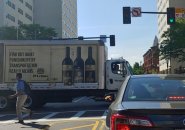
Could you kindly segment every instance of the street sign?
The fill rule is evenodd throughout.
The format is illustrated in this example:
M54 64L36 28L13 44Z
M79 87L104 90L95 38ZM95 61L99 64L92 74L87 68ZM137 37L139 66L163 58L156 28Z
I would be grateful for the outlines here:
M105 39L107 38L106 35L100 35L100 40L102 40L105 44L107 40Z
M185 8L176 8L175 10L176 18L185 18Z
M141 17L141 7L133 7L132 10L132 17Z

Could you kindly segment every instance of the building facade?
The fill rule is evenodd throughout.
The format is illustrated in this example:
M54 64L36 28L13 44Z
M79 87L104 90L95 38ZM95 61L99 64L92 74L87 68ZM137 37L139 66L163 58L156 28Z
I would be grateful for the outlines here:
M168 73L168 72L172 73L176 73L176 68L177 70L180 66L185 67L185 63L180 63L175 59L172 59L168 60L160 60L159 62L159 66L160 70L158 70L162 73ZM157 0L157 8L158 12L166 12L167 8L170 7L181 8L185 8L185 1L183 0ZM160 47L160 43L165 39L161 38L161 37L164 32L165 31L171 26L167 25L167 15L165 14L159 14L158 17L158 33L159 45Z
M50 27L54 28L57 33L59 38L75 38L78 36L77 31L77 0L0 0L0 26L15 26L17 27L21 24L39 24L42 26Z
M32 24L33 22L33 0L0 0L0 26L17 26L21 24Z
M153 45L143 56L144 62L143 66L144 68L145 73L159 73L159 54L158 45L158 41L157 37L155 37Z
M76 38L78 34L77 33L77 0L34 0L34 23L42 25L47 27L51 27L55 29L57 33L59 38Z

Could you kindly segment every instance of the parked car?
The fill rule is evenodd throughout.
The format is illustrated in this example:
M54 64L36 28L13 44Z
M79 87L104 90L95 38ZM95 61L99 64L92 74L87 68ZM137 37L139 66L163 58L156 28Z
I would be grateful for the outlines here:
M109 107L106 119L106 126L111 130L169 130L185 130L185 75L160 75L157 74L153 75L137 75L129 76L122 85L119 91L115 101Z

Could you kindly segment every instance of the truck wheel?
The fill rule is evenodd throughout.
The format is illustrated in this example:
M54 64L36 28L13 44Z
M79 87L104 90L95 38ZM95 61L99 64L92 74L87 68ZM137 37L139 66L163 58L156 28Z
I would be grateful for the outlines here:
M4 96L0 96L0 110L3 110L7 108L8 106L8 99Z

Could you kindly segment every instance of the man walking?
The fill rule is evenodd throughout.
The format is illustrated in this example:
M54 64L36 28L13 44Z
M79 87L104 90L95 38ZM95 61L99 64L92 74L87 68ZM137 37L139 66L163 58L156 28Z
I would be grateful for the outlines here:
M16 76L17 82L16 93L14 95L10 95L9 98L12 98L17 97L16 104L16 111L18 119L18 123L24 123L22 115L22 112L29 113L29 114L30 119L32 115L32 111L31 110L24 107L23 106L26 100L28 95L27 95L25 91L25 87L24 82L26 81L22 80L22 75L21 73L17 73Z

